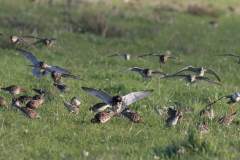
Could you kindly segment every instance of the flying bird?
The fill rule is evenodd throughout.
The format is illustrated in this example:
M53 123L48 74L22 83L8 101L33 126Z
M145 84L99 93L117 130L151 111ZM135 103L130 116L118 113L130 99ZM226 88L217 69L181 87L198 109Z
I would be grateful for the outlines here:
M166 63L168 59L169 58L177 60L187 65L190 65L181 60L173 56L168 56L164 55L161 53L157 54L159 53L154 53L152 54L148 54L140 56L137 58L147 56L158 56L159 58L159 62L161 63L160 66L161 69L162 65Z
M0 35L9 36L10 37L10 41L14 44L15 44L14 50L15 49L16 51L17 46L20 42L21 40L27 43L36 50L38 51L36 48L27 41L24 39L20 37L15 36L7 34L0 34Z
M231 111L233 113L235 109L235 104L238 103L239 99L240 101L240 94L238 93L234 93L236 94L224 96L213 102L206 107L206 108L212 105L220 100L224 99L229 98L229 101L226 103L229 104L231 105ZM233 108L232 106L233 104L234 106Z
M42 38L34 36L24 36L22 37L31 38L35 38L40 40L32 44L32 46L30 46L27 50L27 51L31 49L33 45L34 46L38 46L36 45L41 44L45 45L45 48L49 47L50 51L51 50L51 46L54 45L56 46L66 53L68 53L60 47L55 41L54 43L54 40L62 42L66 44L70 45L70 44L62 40L54 38Z
M169 75L163 72L159 71L158 71L147 69L145 69L137 67L132 67L134 68L129 68L125 70L120 71L120 72L124 72L133 71L138 73L143 77L143 81L146 79L152 79L152 75L151 77L152 74L157 74L163 76L167 76Z
M182 69L173 75L178 74L184 71L190 71L195 73L195 76L204 76L205 73L213 74L219 81L221 81L219 77L215 71L211 70L204 70L203 67L196 68L191 66L187 66L189 67L186 67Z
M205 81L215 84L220 85L222 85L206 77L200 76L191 75L183 74L173 74L175 75L171 75L163 77L163 78L167 78L180 77L185 77L185 80L188 82L193 83L197 83L199 81Z
M130 60L130 57L135 57L145 62L147 62L147 61L143 59L133 55L125 54L113 54L115 55L111 55L107 57L121 56L125 56L123 57L127 60Z
M100 99L106 103L106 104L111 106L111 110L112 109L115 111L113 112L118 112L118 116L120 112L123 111L124 108L134 102L143 98L147 96L154 91L152 90L148 90L132 92L126 95L121 97L122 96L116 95L118 96L113 96L102 90L89 88L83 87L81 88L91 95Z

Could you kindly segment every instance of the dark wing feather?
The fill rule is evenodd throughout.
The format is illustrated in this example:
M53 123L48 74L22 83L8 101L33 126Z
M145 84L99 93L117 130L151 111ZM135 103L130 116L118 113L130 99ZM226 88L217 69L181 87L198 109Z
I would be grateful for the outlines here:
M233 95L230 95L222 97L208 105L207 107L206 105L206 108L219 101L220 100L228 98L231 98L232 96Z
M150 56L161 56L163 54L161 53L151 53L153 54L149 54L138 56L139 59L139 57Z
M190 65L181 60L173 56L168 56L166 57L171 58L179 61L187 65Z
M173 74L175 75L171 75L163 77L163 78L167 78L180 77L187 77L187 74Z
M53 38L49 39L51 40L55 40L60 41L69 45L72 45L70 44L65 41L59 39Z
M206 77L200 76L196 76L196 79L201 81L201 80L205 81L219 85L222 85Z
M112 96L106 92L102 90L95 89L83 87L81 88L91 95L100 99L106 103L106 104L111 105L112 100Z
M176 73L174 74L177 74L184 71L189 71L196 72L197 70L197 68L190 66L188 66L182 69Z
M55 45L67 54L69 54L59 46L56 42L53 42L51 43Z
M72 74L70 72L66 70L61 68L62 67L54 66L49 66L49 65L45 68L49 68L53 71L56 71L61 73L62 74Z
M219 56L232 56L240 58L240 55L232 54L224 54L222 55L216 55Z
M22 36L20 37L32 38L43 39L43 38L38 37L34 36Z
M36 68L38 68L42 69L51 73L52 72L54 71L49 68L46 68L38 66L30 65L26 65L28 66Z
M125 54L116 54L108 56L109 57L119 56L123 56Z
M211 70L205 70L205 73L213 74L219 81L221 81L219 77L215 71Z
M85 81L85 80L71 74L61 74L61 77L66 78L71 78L79 80Z
M40 40L36 42L31 45L27 50L27 51L31 49L31 48L36 46L41 43L42 43L42 40Z
M125 70L119 71L122 72L133 71L138 72L138 73L143 71L145 69L138 67L132 67L134 68L129 68Z
M165 73L164 72L152 70L152 74L157 74L167 76L169 75Z

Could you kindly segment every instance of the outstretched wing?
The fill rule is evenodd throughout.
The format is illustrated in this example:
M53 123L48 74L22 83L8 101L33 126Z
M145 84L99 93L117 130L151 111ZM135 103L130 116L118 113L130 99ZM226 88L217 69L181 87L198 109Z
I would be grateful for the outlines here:
M208 105L207 107L206 105L206 108L212 105L220 100L228 98L231 98L232 96L233 95L230 95L222 97Z
M165 73L164 72L152 70L152 74L157 74L167 76L169 75Z
M123 103L123 105L124 107L129 105L134 102L143 98L147 96L155 90L143 90L145 91L140 91L132 92L122 97Z
M42 69L51 73L52 72L54 71L49 68L42 67L38 66L30 65L26 65L28 66L36 68L38 68Z
M1 35L10 36L12 35L6 34L0 34Z
M174 74L172 75L165 76L162 78L167 78L180 77L187 77L187 74Z
M32 64L32 65L37 66L38 66L40 61L35 57L35 55L29 52L25 51L21 49L18 49L17 47L17 51L18 51L29 60Z
M205 73L213 74L219 81L221 81L218 75L215 71L211 70L205 70Z
M219 56L232 56L240 58L240 55L232 54L224 54L222 55L216 55Z
M168 56L166 57L171 58L179 61L187 65L190 65L181 60L173 56Z
M105 102L105 103L109 105L111 104L112 100L113 97L109 94L106 92L102 90L95 89L83 87L81 88L91 95L100 99Z
M85 81L85 80L71 74L61 74L61 77L66 78L71 78L79 80Z
M72 45L70 44L65 41L59 39L53 38L49 39L51 40L55 40L60 41L69 45Z
M109 57L119 56L123 56L125 54L116 54L108 56Z
M69 54L59 46L56 42L53 42L51 43L55 45L67 54Z
M131 55L131 57L134 57L139 59L145 62L147 62L147 61L143 59L138 57L139 56Z
M49 65L45 68L49 68L53 71L56 71L61 73L62 74L72 74L70 72L66 70L61 68L62 67L56 66L49 66Z
M27 51L31 49L32 47L36 48L34 47L36 46L41 43L42 43L42 40L40 40L36 42L31 45L27 50Z
M125 70L120 71L120 72L124 72L131 71L138 72L138 73L143 71L145 69L138 67L132 67L134 68L129 68Z
M186 71L197 72L197 68L190 66L188 66L182 69L176 73L174 74L177 74L181 72Z
M139 57L150 56L160 56L164 54L160 53L151 53L153 54L149 54L138 56L139 59Z
M197 81L198 80L202 80L205 81L219 85L222 85L206 77L200 76L196 76Z
M20 37L32 38L43 39L43 38L38 37L34 36L22 36Z

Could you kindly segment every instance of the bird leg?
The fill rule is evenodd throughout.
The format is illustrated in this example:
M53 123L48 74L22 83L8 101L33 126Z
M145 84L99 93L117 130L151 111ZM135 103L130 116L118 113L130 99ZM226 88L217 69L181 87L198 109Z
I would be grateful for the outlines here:
M49 46L50 50L51 51L52 51L51 46Z
M17 47L17 43L14 48L16 51Z
M231 113L233 113L232 106L232 102L231 105Z
M232 114L234 112L235 108L235 103L233 109Z
M45 49L47 49L47 45L46 44Z

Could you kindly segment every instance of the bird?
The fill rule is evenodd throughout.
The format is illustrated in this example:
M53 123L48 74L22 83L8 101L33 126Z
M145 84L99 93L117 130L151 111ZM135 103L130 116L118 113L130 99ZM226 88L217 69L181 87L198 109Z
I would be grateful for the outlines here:
M109 109L113 109L116 114L118 111L118 114L127 106L134 102L143 98L147 96L155 90L148 90L132 92L126 95L121 97L122 96L116 95L118 96L113 96L102 90L89 88L85 87L82 87L83 91L84 90L91 95L100 99L106 103L112 107Z
M33 97L33 101L34 100L42 99L42 96L38 95L36 95Z
M231 113L233 113L235 109L235 104L238 103L239 99L240 101L240 94L238 93L234 93L236 94L224 96L213 102L207 106L206 107L206 108L212 105L220 100L224 99L229 98L229 101L226 103L228 104L232 105L231 106ZM233 104L234 106L233 108L232 106Z
M209 126L205 123L205 120L204 122L200 124L199 122L198 125L200 128L200 132L201 134L205 134L209 132L210 130Z
M145 69L137 67L132 67L134 68L129 68L125 70L120 71L120 72L124 72L133 71L139 73L143 78L143 80L148 79L152 79L151 73L152 74L157 74L162 76L166 76L169 75L163 72L159 71L158 71L147 69Z
M121 114L122 115L127 118L131 121L133 121L135 123L139 123L141 121L141 117L137 114L130 111L122 111Z
M236 63L240 64L240 55L232 54L225 54L221 55L216 55L219 56L231 56L239 58L239 61Z
M137 58L147 56L159 56L159 62L161 63L160 67L161 69L162 65L166 63L169 57L170 58L171 58L179 61L187 65L190 65L181 60L173 56L168 56L164 55L161 53L151 53L153 54L148 54L140 56Z
M13 97L11 106L13 110L17 110L19 108L15 107L18 106L23 107L21 102L16 98L14 98Z
M21 40L27 43L36 50L38 51L36 48L27 41L24 39L20 37L15 36L7 34L0 34L0 35L9 36L10 37L10 41L14 44L15 44L14 50L15 49L16 50L17 49L17 45L19 44Z
M21 111L21 113L25 116L29 118L41 119L40 115L39 117L36 111L34 109L26 107L22 107L17 105L15 105L16 108Z
M175 126L177 124L179 117L179 115L175 115L170 117L166 120L166 126Z
M111 106L103 102L104 103L98 103L94 105L94 106L89 108L89 111L97 112L101 112L107 109L108 108L112 107Z
M183 115L183 113L181 111L172 109L169 107L168 110L167 114L171 117L175 117L174 116L178 115L178 119L177 122L180 123L181 123Z
M4 107L8 108L8 105L6 105L6 102L4 98L0 96L0 106L6 106Z
M33 97L29 96L21 96L17 98L21 103L27 103L32 100L33 100Z
M200 76L191 75L190 73L190 75L184 74L175 74L173 75L165 76L162 78L166 78L181 77L185 77L185 80L188 82L193 83L197 83L199 81L205 81L215 84L220 85L222 85L206 77Z
M232 121L235 117L237 113L238 112L236 112L232 113L232 114L227 116L220 119L219 122L220 124L229 126Z
M57 88L60 92L64 92L73 93L68 89L70 88L66 85L53 83L53 86Z
M70 45L70 44L62 40L54 38L42 38L34 36L22 36L28 38L33 38L40 39L40 40L32 44L27 50L29 50L33 47L32 46L36 46L41 43L46 46L45 47L46 49L49 45L49 49L51 50L51 46L54 45L55 45L59 48L66 53L68 53L60 47L56 42L52 42L55 40L60 41L66 44Z
M213 74L219 81L221 81L219 77L215 71L211 70L204 70L203 67L196 68L191 66L188 66L182 69L173 75L178 74L184 71L188 71L195 72L195 76L204 76L205 73Z
M91 123L105 123L113 117L115 113L111 111L107 112L101 112L97 113L93 119L91 119Z
M40 95L42 96L44 96L42 95L47 96L45 95L50 96L58 95L54 92L53 92L43 89L32 89Z
M27 94L27 90L19 86L15 85L11 85L11 86L4 88L0 88L3 90L9 93L14 95L14 96L20 93L25 92L23 93Z
M211 21L208 23L214 27L218 27L219 25L219 23L215 21Z
M73 103L68 103L70 102L63 101L64 105L65 105L69 112L73 113L74 112L78 115L80 110L79 106Z
M127 60L130 60L131 57L135 57L145 62L147 62L147 61L143 59L133 55L125 54L113 54L115 55L111 55L107 57L121 56L125 56L123 57Z
M213 119L215 115L215 113L213 109L211 108L209 109L205 109L201 110L199 114L201 115L199 116L205 116L209 118L209 119Z
M81 103L80 99L76 97L74 97L71 99L71 103L78 105L82 104Z
M43 103L44 99L42 98L38 98L40 99L29 101L26 105L26 107L29 108L35 109L40 105Z
M155 106L155 108L156 112L160 115L168 115L168 113L164 111L163 110L158 108L158 106Z

